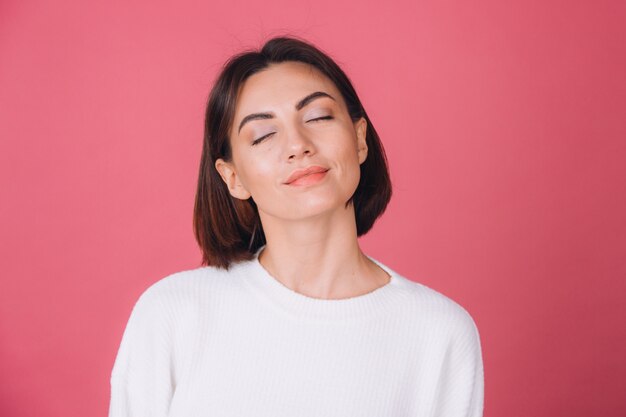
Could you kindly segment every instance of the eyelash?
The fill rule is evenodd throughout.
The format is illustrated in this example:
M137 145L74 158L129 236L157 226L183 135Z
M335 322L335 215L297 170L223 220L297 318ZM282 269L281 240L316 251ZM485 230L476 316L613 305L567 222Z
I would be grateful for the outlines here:
M331 116L322 116L324 117L320 117L312 119L307 122L310 122L324 120L329 120L334 118ZM273 133L268 134L257 139L252 142L252 145L256 145L257 144L274 133L276 132L271 132Z

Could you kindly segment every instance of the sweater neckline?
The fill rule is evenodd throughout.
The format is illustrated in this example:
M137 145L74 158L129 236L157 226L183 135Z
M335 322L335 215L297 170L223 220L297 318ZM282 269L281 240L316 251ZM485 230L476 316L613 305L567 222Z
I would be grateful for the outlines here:
M353 297L338 299L329 299L313 298L295 291L287 287L270 274L259 261L259 256L265 245L256 250L251 261L247 262L250 273L244 273L245 279L269 301L296 318L329 321L338 321L364 318L387 311L398 305L400 300L404 296L404 291L400 291L402 277L392 269L378 260L366 255L371 260L381 267L390 277L389 282L367 293Z

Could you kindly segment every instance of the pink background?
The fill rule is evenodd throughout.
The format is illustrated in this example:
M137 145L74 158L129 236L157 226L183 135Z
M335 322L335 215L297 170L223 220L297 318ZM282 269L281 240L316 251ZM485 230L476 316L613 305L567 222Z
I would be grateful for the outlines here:
M133 303L148 285L173 272L199 266L200 255L192 235L191 218L201 143L204 105L211 83L225 59L241 49L258 45L273 35L289 33L307 38L334 56L351 78L387 148L395 190L389 208L370 234L360 240L365 251L410 278L428 285L462 304L473 315L481 334L485 364L485 416L626 416L626 33L626 1L406 1L394 3L321 0L300 5L292 1L164 2L4 1L0 4L0 167L1 173L0 416L102 416L108 411L110 370Z

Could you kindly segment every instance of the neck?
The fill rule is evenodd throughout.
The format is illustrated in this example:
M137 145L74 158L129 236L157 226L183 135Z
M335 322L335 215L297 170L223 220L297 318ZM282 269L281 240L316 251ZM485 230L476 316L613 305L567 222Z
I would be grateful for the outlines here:
M266 241L266 246L259 255L259 262L269 273L284 285L297 292L314 298L329 299L349 298L367 293L389 282L390 276L377 265L365 256L358 244L354 209L351 204L347 209L343 209L332 214L291 221L272 217L260 211Z

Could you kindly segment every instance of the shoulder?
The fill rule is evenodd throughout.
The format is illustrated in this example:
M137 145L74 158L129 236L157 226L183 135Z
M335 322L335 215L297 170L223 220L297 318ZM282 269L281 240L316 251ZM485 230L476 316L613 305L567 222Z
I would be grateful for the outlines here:
M222 297L227 293L234 293L241 282L238 278L239 267L232 267L228 270L223 269L212 266L204 266L175 272L161 278L151 284L142 292L137 300L135 308L155 309L188 308L203 301L207 301L213 297Z
M477 339L478 335L478 330L474 319L467 309L458 302L450 297L438 291L423 284L412 280L401 275L397 274L402 285L408 296L408 313L409 317L417 318L419 323L426 327L453 338Z
M172 293L189 291L190 289L194 289L200 286L206 286L217 285L229 276L228 271L211 266L206 266L174 272L160 278L144 290L141 296L150 297L167 296Z
M460 327L470 331L474 331L475 323L469 312L459 303L441 292L427 286L398 272L398 271L377 259L370 257L371 260L375 262L382 268L395 277L395 288L403 294L402 298L405 299L408 317L419 317L418 322L426 325L439 326L447 324Z

